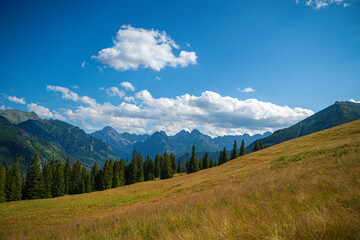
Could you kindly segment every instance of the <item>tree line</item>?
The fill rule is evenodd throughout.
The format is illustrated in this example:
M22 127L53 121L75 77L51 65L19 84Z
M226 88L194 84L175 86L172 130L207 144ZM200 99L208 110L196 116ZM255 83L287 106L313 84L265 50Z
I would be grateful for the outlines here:
M148 155L145 159L134 149L131 163L122 159L114 161L107 159L102 169L95 163L90 170L76 161L71 165L69 157L64 164L60 160L44 163L43 168L39 157L36 153L29 168L29 172L25 177L21 177L19 163L18 159L15 160L12 166L7 169L0 163L0 202L21 200L22 199L35 199L56 197L67 195L85 193L109 189L144 181L150 181L156 178L165 179L172 178L175 173L193 173L203 169L211 168L246 154L244 139L238 152L236 140L235 139L230 158L225 147L221 152L218 161L215 160L206 152L203 158L197 159L195 146L193 146L190 160L184 163L180 157L177 163L173 153L170 154L165 151L163 155L157 154L154 161ZM255 146L259 150L263 148L262 144L260 139Z

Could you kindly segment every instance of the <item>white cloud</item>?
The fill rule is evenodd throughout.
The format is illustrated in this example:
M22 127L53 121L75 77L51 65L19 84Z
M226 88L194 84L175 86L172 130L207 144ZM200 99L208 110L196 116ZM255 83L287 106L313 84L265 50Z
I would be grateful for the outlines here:
M126 96L124 98L125 101L130 102L134 102L135 100L135 98L131 96L130 97Z
M357 101L353 99L351 99L348 101L355 103L360 103L360 101Z
M80 88L76 85L72 85L74 86L70 86L75 89L79 89Z
M243 89L239 88L238 87L238 91L240 91L244 93L250 93L256 91L254 89L250 87L247 87Z
M78 94L73 92L67 88L58 86L47 85L47 91L49 91L58 92L62 94L62 98L68 100L72 100L75 102L80 102L93 106L96 104L96 101L93 99L86 96L80 97L79 98Z
M0 110L6 110L6 109L5 105L0 105Z
M203 92L200 96L186 94L172 98L154 98L149 91L143 90L135 93L135 98L130 97L123 99L129 103L124 102L116 106L109 103L98 104L94 99L91 104L77 100L85 98L92 99L86 96L69 98L77 102L81 102L85 104L72 109L68 109L65 113L69 118L78 122L81 126L91 129L93 124L102 125L109 125L116 128L120 131L137 132L152 132L158 130L164 130L169 134L174 134L179 131L186 128L192 129L197 128L205 133L213 136L229 134L238 134L247 133L251 134L272 131L289 126L315 113L311 110L300 108L291 108L287 106L281 106L255 99L239 100L239 99L226 96L222 96L216 92L208 91Z
M32 103L27 105L29 111L33 111L34 112L40 117L52 118L53 117L53 113L48 108L38 105L34 103Z
M109 96L119 96L121 98L125 96L125 92L122 90L120 90L116 87L109 87L111 88L107 88L106 91Z
M8 96L8 98L7 96L8 100L19 104L26 104L26 100L25 102L24 98L18 98L15 96Z
M162 79L158 76L156 76L155 78L156 80L160 80Z
M127 90L135 91L135 87L129 82L124 81L124 83L123 81L120 85Z
M88 62L84 61L81 63L81 67L84 68L85 68L87 63Z
M325 8L333 4L339 5L340 6L347 7L351 4L347 2L349 1L347 0L295 0L298 5L301 2L303 2L305 6L307 6L314 7L312 8L319 10L317 9Z
M114 46L100 50L97 56L91 56L102 63L110 66L117 70L125 71L126 70L137 70L139 67L144 68L149 68L158 71L167 66L176 67L178 66L185 67L191 64L197 64L197 55L193 52L181 51L178 57L175 56L172 51L174 49L179 49L179 47L175 42L175 41L168 36L165 31L160 32L154 29L148 30L141 28L135 28L128 25L124 25L119 30L116 37L113 42Z
M66 118L61 115L61 114L56 111L51 112L50 109L49 109L45 107L34 103L31 103L27 105L28 110L34 112L40 117L46 118L50 118L62 120L66 120Z

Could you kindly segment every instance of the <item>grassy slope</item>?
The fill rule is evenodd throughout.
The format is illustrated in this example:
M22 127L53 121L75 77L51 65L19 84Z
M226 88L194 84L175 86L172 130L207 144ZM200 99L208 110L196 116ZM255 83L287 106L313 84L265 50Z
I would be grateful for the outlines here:
M0 238L19 238L90 239L223 239L360 239L360 121L355 121L350 123L283 143L239 158L223 165L194 174L179 176L168 180L147 182L105 191L50 199L13 202L0 204Z

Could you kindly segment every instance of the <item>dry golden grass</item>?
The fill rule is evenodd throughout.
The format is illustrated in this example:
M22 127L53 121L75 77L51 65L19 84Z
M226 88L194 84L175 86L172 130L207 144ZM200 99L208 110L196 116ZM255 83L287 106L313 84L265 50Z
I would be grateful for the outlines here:
M228 239L360 239L360 121L355 121L344 125L280 144L236 159L215 168L204 170L194 174L179 176L172 179L140 183L125 187L87 194L68 196L52 199L20 201L0 204L0 238L7 239Z

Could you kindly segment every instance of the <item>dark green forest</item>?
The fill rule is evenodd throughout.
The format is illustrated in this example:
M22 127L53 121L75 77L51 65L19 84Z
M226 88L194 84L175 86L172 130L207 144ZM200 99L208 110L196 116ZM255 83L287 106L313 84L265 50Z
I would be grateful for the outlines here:
M156 179L163 179L172 178L175 173L193 173L203 169L211 168L224 163L239 156L236 141L234 141L234 146L230 159L225 147L217 161L215 160L206 153L202 158L197 159L195 146L193 146L190 161L185 163L180 157L177 162L174 154L168 154L166 151L162 154L157 154L154 161L151 157L147 156L145 160L140 153L134 150L131 162L122 159L118 160L106 160L103 168L100 168L96 162L91 169L81 164L79 160L75 161L71 164L69 156L65 163L59 160L47 162L42 165L39 155L36 152L31 163L27 174L21 175L19 159L15 160L12 165L6 168L0 163L0 202L21 200L28 199L36 199L58 197L66 195L86 193L124 186L143 181L150 181ZM240 149L239 148L240 155L244 155L244 140Z

